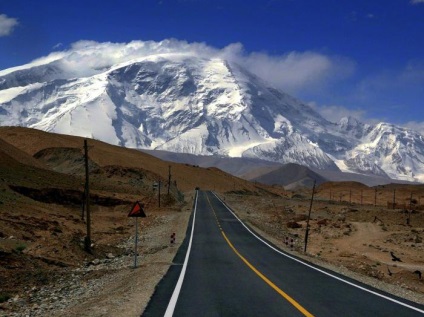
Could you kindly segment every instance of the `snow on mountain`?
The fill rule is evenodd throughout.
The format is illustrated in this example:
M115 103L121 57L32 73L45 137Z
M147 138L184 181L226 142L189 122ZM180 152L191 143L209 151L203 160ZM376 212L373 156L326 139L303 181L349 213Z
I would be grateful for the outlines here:
M141 48L128 43L126 59L121 51L110 53L101 50L101 43L98 48L91 46L52 56L36 63L0 72L0 125L25 126L53 132L96 138L111 143L133 148L156 149L184 153L258 158L283 163L295 163L321 169L343 170L358 173L392 177L400 179L424 181L424 141L422 136L415 132L384 123L373 126L362 123L352 118L344 118L337 124L329 122L304 103L270 86L264 81L233 62L212 54L178 50L171 45L151 42L142 47L143 54L139 54ZM88 54L87 49L97 54L113 56L100 62ZM85 65L79 67L78 60Z
M418 133L410 130L385 123L379 123L371 129L367 135L362 138L362 142L346 153L346 162L352 162L353 170L358 166L357 162L369 162L368 167L364 167L360 172L369 170L371 174L379 174L379 171L383 172L392 178L407 180L413 180L424 181L424 137Z

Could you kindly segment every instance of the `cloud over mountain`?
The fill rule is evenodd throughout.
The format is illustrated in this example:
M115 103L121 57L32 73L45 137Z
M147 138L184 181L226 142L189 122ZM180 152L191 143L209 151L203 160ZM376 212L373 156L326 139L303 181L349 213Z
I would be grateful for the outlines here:
M184 53L213 58L221 58L237 63L251 72L266 80L277 88L291 93L320 88L335 81L348 77L355 71L355 62L343 57L326 55L312 51L302 52L293 51L282 55L272 55L262 52L245 53L242 43L233 43L221 49L215 48L203 43L190 43L173 39L168 39L159 42L149 41L134 41L127 43L115 43L107 42L101 43L93 41L80 41L73 43L68 50L54 52L31 63L37 65L56 60L60 60L60 65L64 70L73 72L77 76L91 76L108 67L140 58L152 55L172 53Z

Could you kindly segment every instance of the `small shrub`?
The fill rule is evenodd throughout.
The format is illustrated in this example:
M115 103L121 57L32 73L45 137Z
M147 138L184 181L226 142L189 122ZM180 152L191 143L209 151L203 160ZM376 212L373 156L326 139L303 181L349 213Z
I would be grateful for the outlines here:
M26 248L27 246L24 244L20 244L15 247L15 251L19 252L17 253L22 253Z
M8 301L11 297L11 295L7 293L0 293L0 303L2 303Z

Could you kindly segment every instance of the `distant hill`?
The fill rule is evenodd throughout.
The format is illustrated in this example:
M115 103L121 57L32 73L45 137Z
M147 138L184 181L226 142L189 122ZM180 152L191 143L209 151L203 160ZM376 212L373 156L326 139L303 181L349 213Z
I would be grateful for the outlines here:
M141 150L141 151L161 159L178 163L181 163L193 165L201 167L215 167L220 169L235 176L243 178L247 180L251 180L258 176L282 166L282 164L273 162L250 158L233 158L213 155L209 156L197 155L156 150Z
M96 140L89 140L89 155L91 164L102 173L109 173L112 168L125 169L136 169L142 171L146 176L144 180L146 188L150 190L154 181L161 180L163 185L167 183L169 168L171 168L172 182L176 184L181 191L192 190L197 187L219 191L243 190L252 192L262 190L249 181L234 177L219 169L213 168L203 168L196 164L179 164L163 160L138 150L112 145ZM22 164L39 169L44 169L65 174L81 174L83 170L82 166L83 162L83 138L79 137L44 132L39 130L17 127L0 127L0 163L4 169L6 161L10 166L8 173L11 173ZM240 171L243 171L244 165L240 164ZM31 180L31 174L26 177Z
M325 178L309 169L307 167L292 163L289 163L277 169L256 178L253 180L264 184L275 185L273 184L281 185L285 187L285 189L293 189L299 187L312 187L315 180L317 185L321 184L327 181Z
M30 155L8 143L0 138L0 163L4 169L7 166L11 167L21 165L27 165L34 166L40 168L46 168L46 166L41 162L37 160Z
M318 184L323 181L330 181L339 182L352 181L362 183L368 186L385 185L391 183L395 183L408 184L409 182L399 180L395 180L388 177L350 173L334 170L324 170L314 169L292 163L285 165L278 163L256 159L248 158L232 158L212 155L210 156L205 156L154 150L140 150L163 160L203 167L216 167L235 176L251 181L263 182L265 184L278 184L283 186L287 189L297 187L311 187L315 178ZM284 166L295 167L292 171L290 168L283 168ZM282 176L285 172L289 176ZM293 173L300 173L294 177Z

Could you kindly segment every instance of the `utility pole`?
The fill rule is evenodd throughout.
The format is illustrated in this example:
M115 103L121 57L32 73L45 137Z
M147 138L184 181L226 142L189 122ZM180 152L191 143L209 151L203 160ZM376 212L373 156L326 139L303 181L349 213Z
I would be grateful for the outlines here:
M377 188L375 188L375 193L374 202L374 206L377 206Z
M86 213L87 235L84 240L85 250L90 253L91 253L91 228L90 205L89 184L89 177L88 156L88 148L87 141L85 138L84 143L85 165L85 193Z
M396 203L396 189L394 189L393 194L393 209L395 209Z
M411 191L410 198L409 210L408 212L407 225L410 225L411 216L412 210L412 197L413 195Z
M82 196L82 205L81 220L84 221L85 206L86 202L85 198L86 194L86 184L84 184L84 190Z
M160 209L161 205L160 197L161 193L161 180L159 180L158 185L158 206Z
M308 240L309 230L309 224L311 213L313 202L315 191L316 180L314 180L314 182L312 192L312 196L311 198L309 211L307 220L305 236L304 253L306 253Z
M171 180L171 166L169 165L168 180L168 188L167 193L169 197L170 192Z

